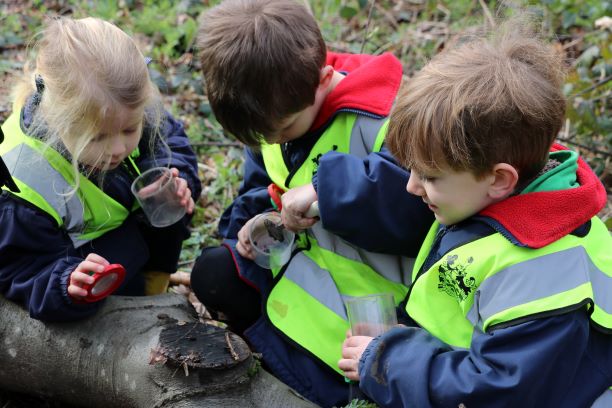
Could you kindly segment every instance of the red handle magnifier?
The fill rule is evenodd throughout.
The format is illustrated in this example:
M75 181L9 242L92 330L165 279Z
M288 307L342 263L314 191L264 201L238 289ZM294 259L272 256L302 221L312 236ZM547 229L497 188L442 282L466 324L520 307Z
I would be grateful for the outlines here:
M125 277L125 270L123 266L119 264L110 264L100 273L90 272L88 274L94 278L93 284L83 284L80 286L89 292L85 297L80 299L80 302L85 303L91 303L96 302L112 294L122 283Z

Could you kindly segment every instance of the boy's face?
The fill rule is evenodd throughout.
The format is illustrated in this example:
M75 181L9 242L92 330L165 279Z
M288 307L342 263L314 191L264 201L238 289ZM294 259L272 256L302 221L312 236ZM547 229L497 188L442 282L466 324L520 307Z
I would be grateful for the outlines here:
M266 142L270 144L282 144L298 138L305 134L310 128L318 112L318 108L316 103L296 113L292 114L281 120L274 131L265 135Z
M477 179L472 173L464 171L460 172L449 170L445 170L432 174L422 174L412 171L407 185L407 191L415 195L420 196L434 213L437 220L444 225L453 225L477 213L495 201L489 194L493 176L486 175L481 179Z
M315 93L315 99L313 104L298 112L291 114L280 120L275 130L265 135L266 142L270 144L282 144L301 137L308 132L316 118L323 103L327 95L335 85L332 80L334 73L332 67L326 67L322 69L322 79Z

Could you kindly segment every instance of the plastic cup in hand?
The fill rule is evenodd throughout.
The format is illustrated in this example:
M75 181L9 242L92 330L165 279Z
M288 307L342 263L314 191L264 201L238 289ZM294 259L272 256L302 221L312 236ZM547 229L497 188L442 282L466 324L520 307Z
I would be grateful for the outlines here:
M357 335L375 337L385 332L397 324L397 316L393 294L389 293L384 293L358 297L353 297L345 300L346 308L352 335Z
M397 324L397 317L393 293L383 293L359 297L354 297L345 299L346 308L352 336L366 336L375 337L382 334ZM360 390L357 382L349 381L349 402L356 399L369 401L369 398Z
M295 235L294 233L288 230L283 226L280 214L272 212L257 215L251 223L249 230L249 239L256 255L254 262L258 265L266 269L279 268L286 264L290 258Z
M176 194L176 185L171 173L170 169L163 167L157 167L148 170L139 175L132 184L131 189L141 206L151 225L155 227L165 227L173 224L180 220L185 214L186 208L180 203L180 199Z

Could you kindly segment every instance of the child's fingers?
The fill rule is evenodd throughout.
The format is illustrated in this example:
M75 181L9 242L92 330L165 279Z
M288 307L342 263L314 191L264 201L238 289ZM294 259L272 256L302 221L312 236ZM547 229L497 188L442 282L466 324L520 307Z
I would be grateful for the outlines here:
M137 193L140 198L146 198L153 194L159 190L160 182L156 181L152 183L139 189Z
M191 212L189 207L192 196L191 191L188 185L187 181L181 178L177 178L175 182L176 184L176 193L180 200L181 205L184 206L189 213L193 212L193 208L191 208Z
M175 178L176 194L181 197L182 197L186 194L186 190L188 190L188 186L187 181L181 178Z
M359 381L358 365L358 361L351 359L341 359L338 363L338 367L343 371L345 376L351 380L355 381Z
M190 196L186 207L186 211L188 214L192 214L195 208L195 204L193 199Z
M282 221L284 226L291 231L296 232L312 227L318 220L318 218L304 218L300 216L296 216L290 213L281 214Z
M85 259L85 261L86 261L98 264L104 266L102 267L109 265L110 263L103 257L97 254L93 253L89 253Z
M99 273L103 272L106 265L98 262L94 262L86 259L86 260L81 262L76 268L73 273L73 274L77 273L81 273L89 275L95 273Z
M90 284L94 282L94 279L90 274L82 272L75 270L70 276L70 284L75 284L79 283L86 284Z
M78 298L84 297L88 294L86 290L79 286L70 284L67 289L69 295L73 297Z
M253 260L256 258L255 257L252 251L252 247L249 245L245 245L242 241L238 241L237 245L236 243L236 248L239 254L244 258Z

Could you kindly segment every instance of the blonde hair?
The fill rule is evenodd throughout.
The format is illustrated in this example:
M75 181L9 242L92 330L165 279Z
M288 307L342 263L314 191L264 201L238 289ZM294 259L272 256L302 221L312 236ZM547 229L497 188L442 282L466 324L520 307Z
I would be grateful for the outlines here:
M36 46L36 61L26 66L23 77L15 91L15 107L22 106L30 94L36 92L35 78L40 76L44 85L29 133L43 135L48 146L61 150L63 146L70 146L71 160L77 177L79 170L79 157L97 133L103 121L117 109L133 109L144 107L145 113L143 120L153 132L151 139L153 145L158 138L161 119L161 107L159 93L150 79L144 57L130 37L116 26L96 18L85 18L76 20L68 18L58 18L48 21Z
M456 48L443 51L406 83L391 114L387 142L390 150L402 164L420 173L434 172L448 168L457 171L470 171L478 177L491 170L496 163L509 163L517 169L521 181L534 177L545 165L550 148L562 125L566 103L561 87L564 75L562 57L531 30L531 24L522 20L513 20L505 23L489 36L467 39Z

